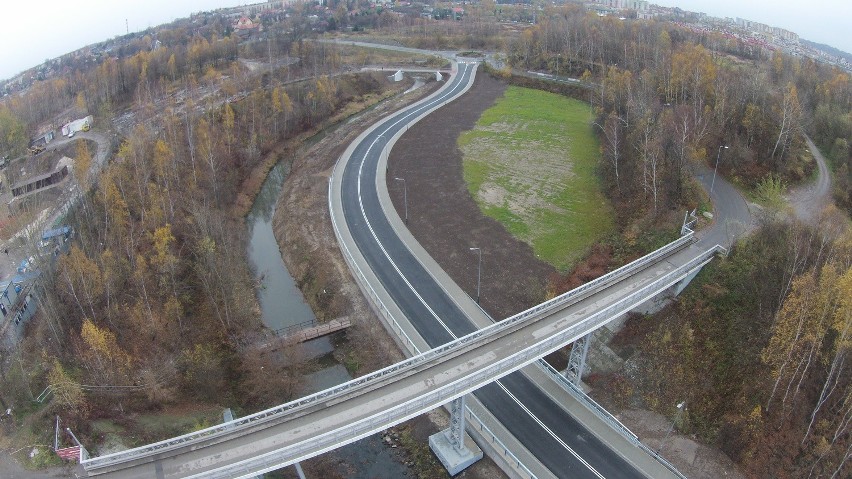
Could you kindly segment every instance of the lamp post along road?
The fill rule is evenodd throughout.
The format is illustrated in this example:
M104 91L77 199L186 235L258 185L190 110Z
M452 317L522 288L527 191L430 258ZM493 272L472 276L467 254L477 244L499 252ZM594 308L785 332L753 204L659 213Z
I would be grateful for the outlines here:
M657 451L658 455L661 452L666 443L667 439L673 430L677 421L680 417L681 414L685 408L686 403L687 402L683 401L675 406L678 410L677 414L670 427L663 439Z
M477 285L477 292L476 301L478 305L480 302L480 298L481 276L481 261L482 255L481 248L477 247L471 247L469 251L476 251L478 254L478 262Z
M404 190L404 219L406 226L408 223L408 217L407 194L407 185L405 179L397 177L395 177L394 180L402 182Z
M729 147L725 145L720 145L718 150L717 153L717 157L714 170L713 178L711 182L710 194L711 198L713 193L715 183L715 179L716 177L719 164L720 157L721 151L724 147L724 149L728 149Z

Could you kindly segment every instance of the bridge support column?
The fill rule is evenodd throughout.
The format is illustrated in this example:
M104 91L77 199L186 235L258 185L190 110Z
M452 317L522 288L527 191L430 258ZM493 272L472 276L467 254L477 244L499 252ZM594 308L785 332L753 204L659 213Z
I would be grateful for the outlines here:
M465 407L464 396L454 399L450 404L450 427L429 437L429 445L452 477L483 457L483 452L465 432Z
M589 333L580 338L573 343L567 366L565 373L566 377L576 385L580 386L582 375L586 366L586 360L591 342L593 333Z
M700 269L697 269L682 280L673 286L674 291L673 292L673 296L678 296L688 285L697 275L700 271Z

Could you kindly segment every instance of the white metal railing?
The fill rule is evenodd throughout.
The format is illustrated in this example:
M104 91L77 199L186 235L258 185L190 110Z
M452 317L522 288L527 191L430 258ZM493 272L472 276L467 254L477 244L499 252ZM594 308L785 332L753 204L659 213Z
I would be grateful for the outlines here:
M619 433L635 446L646 452L680 479L686 479L686 477L674 466L668 461L656 452L649 448L639 440L638 436L634 433L625 425L576 385L556 370L548 363L542 359L536 361L536 365L560 386L573 397L596 415L612 428Z
M473 429L477 430L482 440L490 442L495 452L500 453L507 462L531 479L536 479L537 477L497 436L468 406L465 406L465 413L467 417L467 430Z
M537 320L517 314L512 318L477 331L446 344L362 377L297 400L227 423L145 446L82 461L87 470L100 468L175 449L179 447L237 433L249 427L274 420L277 424L285 414L303 411L315 405L321 406L331 397L338 399L368 388L372 390L377 384L395 376L412 373L415 368L428 368L432 362L439 363L469 347L477 347L494 340L517 329L527 322L532 323ZM539 342L490 365L468 376L427 393L369 419L368 424L363 421L349 427L330 432L334 438L351 437L364 427L374 427L376 419L387 426L394 423L390 418L403 416L415 409L425 411L495 380L597 328L611 318L619 315L663 290L710 261L718 249L713 247L690 261L657 279L648 285L607 307ZM296 454L303 449L316 448L322 436L278 450L277 455Z
M335 218L334 209L331 201L334 178L333 174L329 179L329 209L331 222L339 245L342 249L344 258L348 265L356 280L363 288L370 300L378 310L379 314L386 319L406 346L414 347L414 351L420 352L416 345L404 330L398 321L393 316L378 294L367 279L360 267L356 262L347 244L343 239Z
M556 307L563 307L583 297L591 291L596 290L602 286L621 279L663 258L689 244L694 240L694 233L689 231L676 240L630 263L597 278L561 295L539 304L517 314L508 319L515 318L519 316L524 317L535 314L539 314Z
M601 406L571 381L561 374L548 363L541 358L536 364L540 370L547 374L550 378L582 404L592 411L614 429L620 433L626 438L635 444L638 440L638 436L631 431L613 415L602 406Z
M577 288L583 291L566 294L493 325L441 346L362 377L297 400L223 424L137 448L93 458L81 460L87 471L102 468L172 450L191 444L195 445L205 440L223 437L272 420L280 421L283 415L306 411L311 407L331 397L339 398L376 386L376 382L386 381L401 374L408 374L415 368L423 366L431 362L440 362L443 356L449 357L474 343L505 334L521 326L530 318L537 318L591 288L588 284ZM565 338L582 330L590 331L598 327L604 314L623 304L629 299L634 300L649 287L657 284L717 249L713 248L701 256L659 279L637 292L544 341L510 356L511 361L502 361L465 379L462 384L484 384L511 372L505 369L512 365L525 364L546 353L548 348L557 349ZM418 350L415 344L390 312L355 261L345 243L341 242L346 260L359 283L363 284L371 300L406 344ZM471 387L455 383L449 390L441 388L403 405L402 415L429 403L427 410L434 407L429 401L439 400L438 405L467 392ZM362 428L373 426L354 425L344 429L349 432L332 431L335 437L350 437ZM292 450L294 454L320 438L315 439L280 450L276 454ZM608 278L593 284L597 287L620 274L626 274L625 266L601 278ZM646 265L651 262L652 254L635 261ZM335 234L341 236L333 217L333 208L330 208ZM665 250L684 240L682 238L660 249ZM383 418L392 412L388 411L378 415ZM397 416L401 413L395 409Z
M448 383L374 415L351 424L344 428L336 429L307 440L256 457L236 466L241 470L256 471L268 464L281 465L283 457L295 457L308 456L312 451L329 449L330 445L347 443L429 410L496 380L532 362L576 338L588 333L590 326L597 327L613 317L620 315L671 286L711 260L718 249L713 247L692 260L659 278L637 291L565 329L507 357L493 362L471 374ZM496 332L509 333L501 322L483 330L477 331L443 346L421 354L415 358L428 357L432 352L441 351L441 355L471 347L474 340L493 337ZM229 477L234 474L229 466L214 473L205 473L203 477Z
M379 309L381 315L387 319L393 330L403 342L407 346L417 355L421 354L421 351L408 335L386 307L355 261L346 243L341 235L334 217L334 209L331 201L332 187L334 179L333 174L329 180L329 209L332 223L335 234L344 254L345 259L356 279L368 293L368 298L374 302L374 306ZM483 440L489 440L496 451L500 452L508 462L532 479L537 477L497 436L469 407L465 406L466 413L470 422L468 423L469 427L474 427L479 430Z

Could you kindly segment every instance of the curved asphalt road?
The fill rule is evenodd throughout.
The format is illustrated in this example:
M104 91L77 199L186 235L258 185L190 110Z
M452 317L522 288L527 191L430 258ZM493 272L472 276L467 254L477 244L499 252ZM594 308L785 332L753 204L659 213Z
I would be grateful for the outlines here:
M341 194L345 220L358 248L388 292L430 346L435 347L477 329L404 245L384 215L376 189L377 166L381 153L389 139L422 112L458 93L475 73L476 65L461 63L458 72L450 81L451 85L432 101L410 107L392 115L365 137L355 148L343 174ZM591 433L587 431L571 416L522 374L515 373L477 391L475 395L525 447L558 477L573 478L613 478L644 477L640 473Z
M711 199L714 207L714 219L713 224L697 233L700 246L707 248L717 245L730 249L738 238L748 233L755 226L752 214L745 199L735 187L720 175L717 174ZM702 163L693 167L693 173L697 179L708 193L713 182L713 170Z

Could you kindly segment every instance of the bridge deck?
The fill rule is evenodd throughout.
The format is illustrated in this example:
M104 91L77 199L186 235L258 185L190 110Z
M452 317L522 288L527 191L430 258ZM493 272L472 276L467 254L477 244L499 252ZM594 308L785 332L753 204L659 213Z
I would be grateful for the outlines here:
M161 477L238 477L234 464L247 475L283 466L327 451L403 421L489 383L558 348L606 322L599 312L616 307L619 314L635 306L683 276L681 264L698 265L692 258L702 255L690 248L639 271L629 279L608 285L578 301L517 323L508 322L478 333L475 341L459 340L456 345L427 361L409 360L409 364L371 381L357 381L345 393L305 403L279 415L256 421L226 425L227 434L216 434L202 440L162 448L156 455L100 468L88 467L88 474L109 473L107 477L138 478ZM218 470L227 464L230 468L224 471Z

